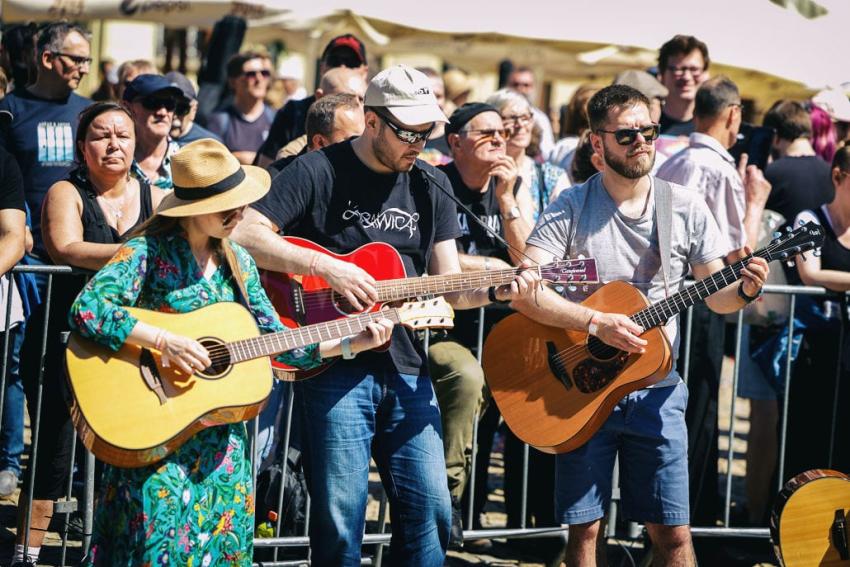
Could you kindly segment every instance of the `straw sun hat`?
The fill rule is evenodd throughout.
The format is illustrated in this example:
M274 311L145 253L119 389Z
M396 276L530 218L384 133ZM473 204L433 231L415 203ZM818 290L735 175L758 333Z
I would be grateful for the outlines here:
M269 191L271 180L269 173L260 167L242 165L222 143L209 139L203 139L188 144L173 155L171 164L174 189L164 197L155 214L171 217L182 217L213 213L238 208L256 201Z

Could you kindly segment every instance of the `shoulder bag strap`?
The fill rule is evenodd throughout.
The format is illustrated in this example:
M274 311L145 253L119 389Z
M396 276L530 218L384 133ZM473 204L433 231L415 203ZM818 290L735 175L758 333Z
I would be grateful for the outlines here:
M664 282L665 290L665 296L669 297L670 292L669 288L671 251L672 200L672 189L669 183L659 178L654 178L655 200L656 228L658 233L659 251Z

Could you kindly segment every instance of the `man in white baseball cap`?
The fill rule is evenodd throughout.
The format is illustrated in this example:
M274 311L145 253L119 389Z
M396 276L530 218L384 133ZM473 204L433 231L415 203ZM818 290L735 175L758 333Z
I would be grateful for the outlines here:
M460 235L455 204L439 187L451 188L444 173L417 159L436 123L447 121L431 89L430 80L422 73L401 64L376 74L365 92L365 129L363 135L308 153L292 162L275 177L270 192L250 207L232 238L249 249L261 268L278 272L320 276L358 311L379 302L377 275L330 255L291 244L279 237L279 232L313 241L338 254L346 254L376 241L394 246L398 253L379 258L376 265L391 267L395 262L407 277L460 273L455 239ZM303 430L303 451L311 500L311 564L322 566L359 566L367 500L370 454L374 454L389 497L393 528L389 564L410 567L442 567L449 536L451 518L439 414L423 346L412 332L396 326L388 351L357 354L343 345L343 359L317 377L294 384L300 408L310 425ZM491 296L502 302L530 294L540 278L527 270L508 286L457 291L446 298L457 308L474 308L488 303ZM380 299L389 301L385 287Z

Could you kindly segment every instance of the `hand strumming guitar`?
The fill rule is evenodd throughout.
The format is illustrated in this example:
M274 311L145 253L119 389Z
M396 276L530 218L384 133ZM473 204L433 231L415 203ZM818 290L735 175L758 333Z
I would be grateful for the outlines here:
M316 256L313 260L311 266L311 272L325 279L333 289L344 296L358 312L371 307L378 301L378 297L375 279L363 269L352 263L341 261L321 253L315 252Z
M588 322L588 332L596 336L603 342L624 351L634 353L641 353L645 351L644 347L649 343L640 337L644 330L627 316L622 314L608 313L596 311Z
M174 334L163 329L157 336L156 345L161 354L162 367L169 367L172 363L181 371L187 374L191 374L209 367L211 363L208 351L197 341L185 336Z

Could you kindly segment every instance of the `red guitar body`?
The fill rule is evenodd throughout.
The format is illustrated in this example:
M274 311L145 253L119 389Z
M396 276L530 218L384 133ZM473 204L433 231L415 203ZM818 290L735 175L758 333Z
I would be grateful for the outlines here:
M291 328L338 319L345 316L358 314L344 297L333 291L327 281L317 276L297 275L261 270L261 281L284 326ZM358 266L378 280L400 279L407 277L401 256L392 245L378 242L366 244L347 254L336 254L311 241L297 237L286 236L286 241L297 246L324 254ZM277 369L289 372L296 371L296 379L310 378L324 371L330 363L308 371L297 370L273 360L272 364ZM378 311L384 303L376 303L370 311ZM388 343L382 349L390 348Z

